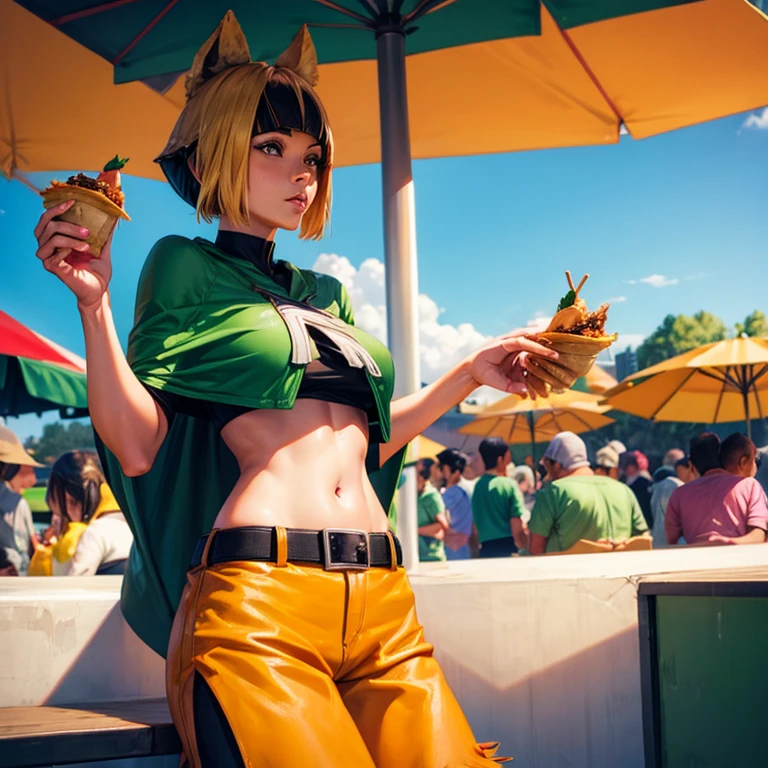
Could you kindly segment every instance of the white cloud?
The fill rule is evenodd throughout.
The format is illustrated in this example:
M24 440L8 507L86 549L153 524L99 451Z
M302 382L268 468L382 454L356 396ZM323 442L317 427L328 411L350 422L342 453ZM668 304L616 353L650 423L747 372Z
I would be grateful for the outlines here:
M646 336L645 334L622 333L620 331L618 340L612 345L611 349L614 355L617 353L625 351L629 347L635 349L645 340Z
M616 297L608 298L607 303L613 304L622 303L627 301L627 297L625 296L618 296Z
M741 126L742 129L747 129L768 130L768 106L762 110L762 113L749 115Z
M357 325L384 343L387 339L387 329L384 276L384 263L374 258L367 259L356 269L346 257L335 254L320 254L313 265L315 271L332 275L342 282L350 294L355 314L355 321ZM422 381L431 382L447 371L456 363L491 338L477 331L471 323L462 323L457 326L439 322L439 317L443 310L426 294L420 294L418 301L421 375Z
M549 325L552 319L552 316L548 316L541 312L537 312L533 318L528 320L524 327L533 333L544 332Z
M677 284L680 281L676 278L667 278L665 275L654 274L647 277L641 278L638 280L628 280L624 281L626 284L633 285L640 283L648 284L655 288L661 288Z

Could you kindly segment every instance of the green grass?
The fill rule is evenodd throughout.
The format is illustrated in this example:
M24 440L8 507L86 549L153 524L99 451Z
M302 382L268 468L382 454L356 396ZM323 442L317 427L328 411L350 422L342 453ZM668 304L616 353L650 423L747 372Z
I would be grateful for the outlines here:
M50 511L45 501L46 493L47 489L44 487L35 487L24 490L23 495L27 501L33 513L44 513Z

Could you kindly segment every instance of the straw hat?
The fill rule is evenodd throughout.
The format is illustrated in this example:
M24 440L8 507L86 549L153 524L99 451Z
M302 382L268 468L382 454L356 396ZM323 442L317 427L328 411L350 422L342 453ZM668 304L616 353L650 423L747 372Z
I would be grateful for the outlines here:
M20 440L11 430L4 426L0 426L0 462L7 464L11 464L26 465L34 467L42 467L43 465L35 461L24 448Z

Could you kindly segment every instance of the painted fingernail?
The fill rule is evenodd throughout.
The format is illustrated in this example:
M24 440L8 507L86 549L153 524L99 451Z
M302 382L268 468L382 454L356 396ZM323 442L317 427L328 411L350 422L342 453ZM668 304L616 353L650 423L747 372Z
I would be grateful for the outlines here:
M77 250L83 251L88 250L90 244L86 243L81 243L76 246Z
M89 230L86 228L81 228L80 231L80 235L84 237L87 237L89 234Z

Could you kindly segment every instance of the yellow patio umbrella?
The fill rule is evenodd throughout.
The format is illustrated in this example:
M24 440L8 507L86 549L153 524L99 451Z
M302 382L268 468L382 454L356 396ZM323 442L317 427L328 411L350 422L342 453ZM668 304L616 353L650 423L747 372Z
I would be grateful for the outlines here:
M406 464L412 464L421 459L430 458L435 458L438 453L445 450L445 446L422 435L418 437L418 449L413 451L414 441L409 444L406 456Z
M637 139L768 104L768 84L757 74L768 70L768 23L746 0L702 0L678 3L657 1L638 14L639 4L625 10L618 4L597 16L619 16L594 23L569 23L580 11L559 2L555 19L545 4L535 7L540 34L494 39L409 54L402 91L407 93L407 134L412 158L430 158L558 147L617 143L622 124ZM134 23L123 3L58 3L49 10L26 2L52 21L47 23L10 0L0 0L0 68L7 103L0 113L0 167L5 173L63 169L98 170L116 152L131 157L130 174L159 179L163 177L153 160L165 143L184 99L183 76L162 96L135 82L112 87L113 78L130 81L135 66L147 83L173 82L150 62L144 68L132 61L151 38L170 35L168 44L158 46L171 71L182 72L228 6L214 3L196 4L193 15L181 2L115 67L106 59L118 57ZM347 11L340 7L337 20L324 2L305 2L267 14L232 4L247 33L254 58L276 56L302 21L309 22L320 58L318 90L329 113L336 143L335 166L380 162L382 152L377 66L371 30L351 25L343 29ZM472 6L471 0L461 0L421 17L408 46L411 50L432 24ZM383 0L351 5L356 13L378 18L373 9L384 6ZM138 32L154 15L137 2ZM510 5L509 16L535 13L522 3ZM251 14L259 20L253 36L248 21ZM103 57L72 41L79 37ZM477 7L475 22L481 25L484 8ZM280 21L279 30L270 36L270 25ZM75 5L84 10L67 13Z
M599 365L595 363L584 378L587 391L592 394L602 394L618 385L618 381L615 378Z
M552 393L548 398L522 399L516 395L510 395L478 413L475 419L457 431L466 434L501 437L511 444L530 444L535 458L535 444L550 440L561 431L571 431L577 434L595 430L615 422L604 414L610 409L600 404L598 396L570 390L560 394Z
M751 420L755 418L764 419L768 413L768 338L742 337L708 344L636 373L605 394L603 405L651 420L707 423L711 424L746 421L748 434L751 434Z

